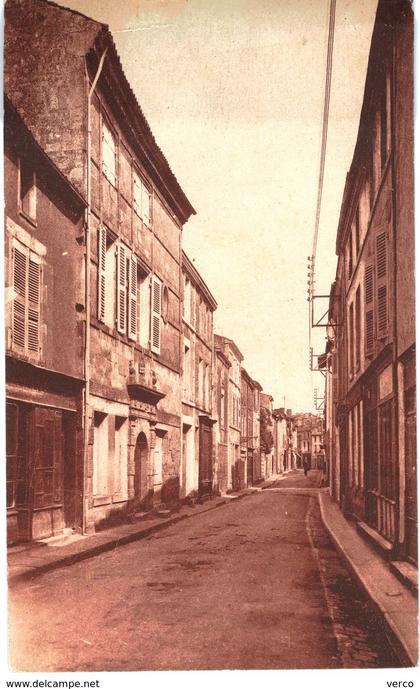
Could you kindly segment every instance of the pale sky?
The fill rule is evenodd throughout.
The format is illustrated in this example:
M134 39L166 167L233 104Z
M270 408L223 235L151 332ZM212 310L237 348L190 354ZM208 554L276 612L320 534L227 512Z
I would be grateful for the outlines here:
M126 74L161 149L197 213L184 227L184 247L218 302L214 331L233 339L245 357L244 366L274 398L275 407L285 405L295 411L313 411L313 388L323 389L323 376L309 371L307 280L307 256L311 253L314 228L321 138L329 4L326 0L128 0L63 0L63 4L109 24ZM335 238L346 173L351 163L359 120L372 30L377 0L337 0L329 131L323 199L316 264L317 292L327 294L336 273ZM325 349L325 332L317 331L313 336L314 352L319 353Z

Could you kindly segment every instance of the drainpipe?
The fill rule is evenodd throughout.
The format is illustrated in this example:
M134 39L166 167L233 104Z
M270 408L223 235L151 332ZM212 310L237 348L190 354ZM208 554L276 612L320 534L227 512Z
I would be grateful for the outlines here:
M83 464L82 521L82 533L85 534L87 530L86 507L86 489L88 458L89 436L89 411L90 389L90 325L91 303L90 276L91 238L91 134L92 130L91 123L91 99L102 70L108 48L105 48L100 60L93 82L88 92L87 107L87 175L86 191L87 201L86 217L85 266L85 311L86 315L85 338L84 366L85 386L84 407L83 411L84 417L84 459ZM86 62L85 69L87 86L89 87L89 75Z

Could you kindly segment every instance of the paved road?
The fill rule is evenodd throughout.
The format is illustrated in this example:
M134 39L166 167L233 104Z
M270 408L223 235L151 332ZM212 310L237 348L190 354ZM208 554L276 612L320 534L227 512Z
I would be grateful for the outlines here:
M268 490L239 500L175 525L144 540L48 574L13 589L10 596L11 630L11 659L14 670L41 671L251 668L321 668L397 666L397 662L381 633L379 624L333 548L322 525L316 497L283 494Z

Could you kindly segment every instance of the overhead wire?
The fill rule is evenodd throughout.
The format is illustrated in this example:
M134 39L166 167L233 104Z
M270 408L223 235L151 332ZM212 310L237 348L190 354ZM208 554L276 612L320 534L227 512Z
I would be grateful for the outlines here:
M329 7L328 41L327 46L327 52L325 76L324 98L322 124L322 132L319 173L314 232L311 257L311 283L310 287L311 291L309 303L309 342L311 362L312 358L311 352L312 342L313 302L314 274L321 211L326 157L327 146L330 102L332 74L334 40L335 26L336 0L330 0Z

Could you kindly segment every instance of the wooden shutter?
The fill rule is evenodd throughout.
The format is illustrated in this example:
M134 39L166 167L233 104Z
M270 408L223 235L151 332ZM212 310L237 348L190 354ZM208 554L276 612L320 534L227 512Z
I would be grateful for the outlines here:
M12 311L12 339L13 345L25 350L26 344L26 330L27 308L26 291L27 293L27 263L28 257L27 252L24 247L20 248L13 246L13 283L14 295Z
M135 256L130 256L129 263L129 285L128 308L128 326L129 330L128 335L130 339L135 340L137 339L137 291L138 287L137 280L137 261Z
M102 224L99 228L98 243L98 320L103 321L105 320L105 302L106 286L106 244L107 236L106 229Z
M29 352L38 353L40 346L40 262L35 255L29 254L28 282L28 348Z
M151 347L152 351L159 354L160 352L161 328L161 290L162 284L159 279L152 275L151 305Z
M41 262L39 258L25 247L14 245L13 250L13 282L14 296L12 308L12 340L14 346L22 349L26 354L38 354L40 349L40 286Z
M125 334L127 331L127 252L126 247L122 244L118 245L117 260L117 328L120 333Z
M365 351L366 355L370 355L374 349L375 333L374 310L374 278L373 265L371 264L365 267L364 282L365 304Z
M376 295L377 305L376 309L377 321L377 328L378 336L382 337L387 334L388 326L388 274L388 268L387 263L388 259L387 252L387 241L386 230L377 234L376 239Z

